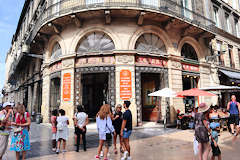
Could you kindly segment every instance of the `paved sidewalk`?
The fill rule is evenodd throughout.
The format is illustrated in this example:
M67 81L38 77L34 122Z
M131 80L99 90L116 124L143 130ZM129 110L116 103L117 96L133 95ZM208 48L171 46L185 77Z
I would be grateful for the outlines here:
M180 131L167 134L141 139L131 141L132 153L132 159L137 160L191 160L194 158L193 153L193 134L195 133L191 130L183 130L185 131ZM238 138L235 143L232 143L232 136L227 132L223 132L220 137L219 144L222 151L222 160L239 160L240 155L239 150L240 143L240 139ZM73 152L62 153L58 155L53 155L33 158L30 160L50 160L54 159L63 160L93 160L97 150L96 148L91 148L86 152L80 151L79 153ZM120 154L114 155L113 152L113 147L111 147L110 152L110 159L115 160L120 160Z

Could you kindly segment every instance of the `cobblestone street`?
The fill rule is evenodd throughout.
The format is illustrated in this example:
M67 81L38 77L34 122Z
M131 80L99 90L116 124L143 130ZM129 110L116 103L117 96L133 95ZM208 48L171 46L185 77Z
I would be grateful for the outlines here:
M161 125L157 128L139 128L135 129L131 138L132 156L133 159L142 160L177 160L181 159L190 160L194 158L193 153L192 145L193 135L194 132L191 130L184 130L168 129L164 130ZM32 124L31 129L31 138L32 150L27 153L27 158L33 160L48 160L52 159L67 160L77 160L81 157L82 160L93 160L96 154L96 150L98 143L98 139L97 134L95 129L90 128L87 135L87 152L83 152L81 149L79 153L77 153L73 150L75 150L73 138L73 131L74 130L70 129L70 137L67 143L67 152L63 154L62 152L58 155L51 151L51 140L50 142L51 132L49 126L43 125ZM240 144L240 139L237 139L235 143L232 143L232 139L231 135L227 132L223 132L220 137L220 147L222 151L223 159L230 160L238 160L240 155L238 151L238 147ZM10 160L15 158L14 153L8 150L3 160ZM115 155L113 152L113 147L111 147L110 152L110 159L115 160L121 159L119 154ZM91 124L91 127L95 125L96 124Z

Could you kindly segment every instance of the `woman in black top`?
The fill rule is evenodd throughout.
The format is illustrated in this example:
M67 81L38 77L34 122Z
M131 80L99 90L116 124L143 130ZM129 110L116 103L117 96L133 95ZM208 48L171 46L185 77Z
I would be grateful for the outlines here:
M123 145L122 138L120 134L122 123L122 118L123 120L121 109L122 111L122 105L120 104L118 104L115 109L115 113L113 119L113 124L116 134L114 136L114 151L116 155L117 153L117 146L116 148L117 137L119 134L120 148L120 152L124 153L123 152Z

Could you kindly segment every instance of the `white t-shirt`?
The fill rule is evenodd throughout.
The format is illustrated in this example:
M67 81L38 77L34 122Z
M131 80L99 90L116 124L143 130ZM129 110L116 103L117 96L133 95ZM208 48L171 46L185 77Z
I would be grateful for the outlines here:
M57 117L57 122L58 124L62 123L63 125L67 127L68 126L67 121L70 119L68 117L64 116L61 116Z
M81 129L82 127L85 123L88 116L86 113L82 112L78 112L76 115L77 124Z

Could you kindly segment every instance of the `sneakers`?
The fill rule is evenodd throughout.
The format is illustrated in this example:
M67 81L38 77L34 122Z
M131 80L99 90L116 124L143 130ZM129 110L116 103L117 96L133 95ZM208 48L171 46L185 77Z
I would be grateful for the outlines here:
M121 160L128 160L128 155L129 155L127 151L125 151L123 157L122 156Z
M56 148L52 148L52 151L55 152L56 152Z
M56 149L56 154L59 154L59 149Z
M100 156L101 157L103 157L104 156L103 151L101 151Z

